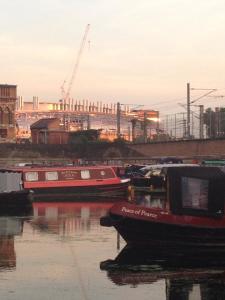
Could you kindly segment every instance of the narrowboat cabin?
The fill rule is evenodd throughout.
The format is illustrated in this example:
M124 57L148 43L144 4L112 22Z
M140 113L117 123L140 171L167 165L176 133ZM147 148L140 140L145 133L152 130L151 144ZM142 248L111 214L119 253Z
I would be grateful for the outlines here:
M166 181L166 189L164 195L157 196L158 200L155 197L154 193L149 195L148 201L144 201L137 203L132 203L124 202L113 205L107 216L101 218L100 222L102 226L114 226L119 233L128 244L138 246L157 247L158 250L187 251L194 253L197 251L213 251L225 253L225 218L224 213L225 191L225 174L218 167L171 167L167 168Z
M23 175L23 183L24 189L32 192L32 200L51 200L55 201L62 200L69 197L72 200L74 196L97 197L103 196L106 197L125 196L128 191L129 179L123 179L118 177L112 167L108 166L87 166L83 167L73 166L59 166L55 167L43 166L32 166L28 167L24 167L20 169Z

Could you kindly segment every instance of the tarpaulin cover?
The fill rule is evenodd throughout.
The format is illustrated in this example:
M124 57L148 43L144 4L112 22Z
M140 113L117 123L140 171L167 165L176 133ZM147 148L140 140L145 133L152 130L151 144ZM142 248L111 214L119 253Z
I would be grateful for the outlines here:
M218 167L183 167L175 168L172 167L167 169L168 190L168 194L171 211L176 214L181 214L205 216L212 216L219 217L224 214L225 188L225 173L221 171Z

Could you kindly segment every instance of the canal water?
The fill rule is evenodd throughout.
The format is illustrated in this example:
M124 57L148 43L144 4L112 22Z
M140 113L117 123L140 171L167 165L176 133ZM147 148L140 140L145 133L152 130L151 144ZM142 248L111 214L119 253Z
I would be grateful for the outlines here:
M99 222L100 217L106 214L112 203L91 203L87 202L71 203L33 203L33 210L26 215L0 216L0 299L14 299L19 300L30 299L45 300L49 299L62 300L79 299L83 300L96 299L100 300L123 299L135 300L140 299L167 300L206 300L225 299L225 268L219 262L218 266L208 267L209 260L196 266L181 263L171 267L166 263L157 258L148 256L146 249L143 251L127 248L121 237L118 243L118 237L114 228L100 227Z

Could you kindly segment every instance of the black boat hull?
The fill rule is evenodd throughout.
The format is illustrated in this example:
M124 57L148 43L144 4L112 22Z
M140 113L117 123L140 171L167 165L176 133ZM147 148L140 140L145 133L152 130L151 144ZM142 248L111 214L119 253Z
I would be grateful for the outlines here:
M98 201L98 197L103 197L107 200L108 199L111 203L111 199L115 197L123 197L125 198L128 194L128 189L129 183L125 182L125 183L105 185L93 186L84 186L62 187L40 188L32 189L32 194L31 199L34 201L53 201L72 200L76 201L78 199L88 199L88 201L91 199Z
M21 190L23 191L20 191L0 193L0 215L15 215L19 214L20 215L22 214L27 215L32 209L32 204L30 200L30 192L25 190Z
M160 251L180 251L190 253L190 251L194 254L196 251L204 253L212 251L213 252L225 252L225 228L219 228L199 227L176 224L161 223L142 220L116 215L110 214L110 216L101 219L101 225L106 226L114 226L119 233L127 243L128 245L146 247L152 247L156 248Z

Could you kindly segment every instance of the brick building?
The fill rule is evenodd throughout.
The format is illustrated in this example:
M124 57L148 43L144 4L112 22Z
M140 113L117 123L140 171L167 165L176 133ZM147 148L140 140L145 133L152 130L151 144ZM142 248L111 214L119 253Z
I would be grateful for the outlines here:
M15 139L16 133L16 129L15 112L17 97L17 86L15 85L0 84L0 139L12 140Z
M43 118L34 123L30 126L31 132L32 143L35 144L67 144L68 142L69 136L69 132L65 131L63 127L60 124L60 120L57 118Z

